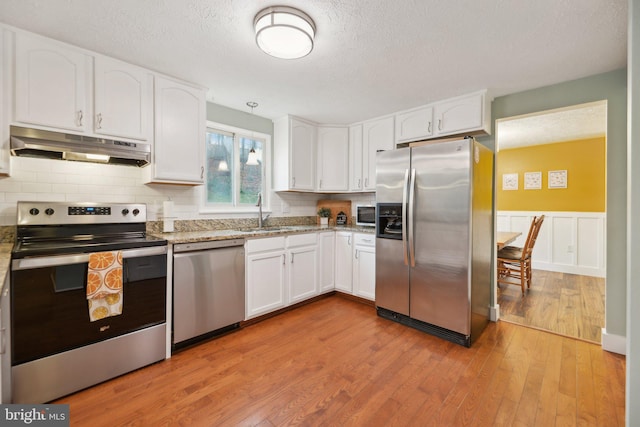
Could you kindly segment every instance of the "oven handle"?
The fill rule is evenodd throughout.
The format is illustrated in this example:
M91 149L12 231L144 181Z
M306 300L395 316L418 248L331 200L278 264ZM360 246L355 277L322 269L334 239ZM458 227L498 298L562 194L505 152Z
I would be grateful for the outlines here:
M89 253L83 254L78 254L54 256L39 257L16 259L12 261L11 269L15 271L20 270L76 264L89 262ZM148 256L167 254L167 245L142 248L122 250L123 258L138 258Z

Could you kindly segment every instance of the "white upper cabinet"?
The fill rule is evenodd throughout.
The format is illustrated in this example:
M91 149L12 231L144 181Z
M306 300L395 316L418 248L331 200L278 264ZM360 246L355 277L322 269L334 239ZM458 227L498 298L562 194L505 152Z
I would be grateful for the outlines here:
M490 126L487 122L486 117L490 115L485 112L485 93L482 92L437 103L434 107L434 116L437 135L451 135L464 132L483 133L490 133Z
M156 76L155 85L155 140L153 152L153 163L150 168L152 175L148 180L149 182L166 183L191 184L197 185L204 183L204 158L206 131L206 102L204 90L173 80Z
M375 191L376 183L376 152L382 150L390 150L394 148L394 116L383 118L363 123L363 189L366 191Z
M395 135L397 143L427 138L433 136L433 107L429 106L419 108L396 114L395 121Z
M15 109L14 122L91 135L140 140L152 140L153 75L150 71L100 55L90 55L79 49L37 36L20 32L15 34Z
M15 50L15 113L14 120L17 122L45 126L80 132L90 129L91 114L87 109L88 87L91 64L90 58L81 51L44 38L18 33L16 37Z
M288 116L274 121L274 190L279 191L293 190L298 191L315 191L316 161L316 138L317 129L315 124L292 117Z
M318 141L317 150L318 165L317 182L317 187L318 191L348 191L349 187L349 129L346 127L330 127L320 126L317 130Z
M403 143L427 139L456 135L464 136L482 134L489 134L491 130L490 115L490 101L485 90L481 91L397 113L395 117L395 143Z
M350 160L349 183L349 190L354 191L363 191L363 143L362 124L349 126L349 156Z
M148 71L138 67L105 57L97 56L95 60L94 87L94 133L143 140L148 139L151 128L153 75Z

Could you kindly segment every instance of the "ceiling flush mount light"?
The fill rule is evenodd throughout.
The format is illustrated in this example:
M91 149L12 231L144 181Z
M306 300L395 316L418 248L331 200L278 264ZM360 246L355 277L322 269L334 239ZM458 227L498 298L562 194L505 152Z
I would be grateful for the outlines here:
M254 25L256 36L256 41L261 50L274 57L285 59L294 59L303 57L309 54L313 48L314 37L316 29L313 20L305 13L295 8L284 6L273 6L264 9L257 14L254 19Z

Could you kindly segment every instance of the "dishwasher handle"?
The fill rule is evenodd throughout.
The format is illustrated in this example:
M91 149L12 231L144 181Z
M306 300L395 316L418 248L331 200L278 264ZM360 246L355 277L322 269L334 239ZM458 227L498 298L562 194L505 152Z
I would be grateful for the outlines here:
M174 244L173 249L174 253L179 253L222 248L240 246L244 246L245 240L243 239L226 239L228 240L205 241L185 243L178 244Z

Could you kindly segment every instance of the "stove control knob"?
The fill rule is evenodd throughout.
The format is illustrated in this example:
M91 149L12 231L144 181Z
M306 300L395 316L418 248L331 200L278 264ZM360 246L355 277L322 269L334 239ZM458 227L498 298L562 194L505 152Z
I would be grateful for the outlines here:
M50 216L54 214L54 210L52 208L48 208L45 210L45 214L49 216Z
M39 210L37 208L33 208L29 210L29 213L34 216L39 214Z
M129 213L129 210L125 208L126 209L122 209L122 215L125 216Z
M133 210L133 215L136 216L140 213L139 208L138 210L137 208Z

